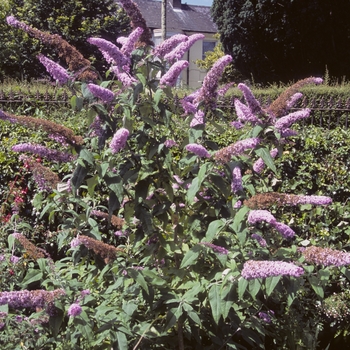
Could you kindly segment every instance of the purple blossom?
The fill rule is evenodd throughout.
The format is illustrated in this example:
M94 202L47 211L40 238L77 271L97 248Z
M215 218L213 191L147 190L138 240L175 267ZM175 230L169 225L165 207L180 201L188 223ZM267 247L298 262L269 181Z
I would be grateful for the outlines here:
M110 147L112 151L112 153L116 153L118 152L125 147L126 142L129 135L129 131L125 128L121 128L115 133L110 144Z
M242 176L240 167L237 167L237 166L233 169L232 174L232 179L231 186L231 190L235 193L239 192L243 190L242 181Z
M253 165L253 169L256 173L260 174L263 170L265 166L265 163L262 158L259 158ZM270 151L270 154L273 159L274 158L276 157L278 153L278 149L276 148L275 148Z
M234 85L235 83L233 82L231 82L226 84L218 90L217 93L220 96L224 96L226 94L230 87Z
M183 69L187 68L190 64L188 62L184 60L180 60L180 61L175 62L170 68L167 73L162 76L160 80L160 86L175 86L177 80Z
M108 89L95 84L90 83L89 85L88 83L88 87L92 94L100 99L104 102L109 103L107 102L112 102L115 96L115 95L112 91Z
M197 41L205 38L205 35L201 34L194 34L190 36L189 36L187 40L182 42L170 52L164 55L164 59L171 63L181 59L186 51L188 51L193 44Z
M82 290L80 294L81 294L81 297L86 297L84 296L90 295L90 290L88 289L84 290Z
M70 77L67 71L62 67L60 65L41 54L37 56L40 62L44 65L46 69L53 78L60 84L64 84L68 82L70 78Z
M177 144L174 140L170 139L169 139L165 141L164 144L167 148L171 148L172 147L177 146Z
M62 146L66 146L70 145L66 142L67 140L67 138L59 134L49 134L48 137L53 140L60 144Z
M242 83L241 83L236 87L241 90L247 103L250 110L253 115L258 114L262 113L262 109L259 102L257 100L249 88L249 87Z
M26 31L30 30L30 26L26 24L25 23L18 20L13 16L8 16L6 19L8 24L16 28L22 29L22 30Z
M125 42L122 45L121 52L126 56L130 56L135 47L135 45L139 38L143 32L144 31L143 28L139 27L138 27L132 31Z
M197 101L203 100L206 101L211 101L217 97L217 92L216 92L218 85L219 80L225 68L228 64L232 62L232 56L226 55L216 61L212 67L206 75L203 81L203 84L199 95L196 100Z
M12 117L1 110L0 111L0 120L7 121L13 124L18 122L17 119Z
M245 105L242 103L237 99L236 99L234 103L238 119L245 122L249 122L253 124L253 125L262 123L262 121L258 118L251 112L250 108Z
M77 237L75 237L75 239L74 237L70 243L71 248L74 248L80 245L81 243L80 239Z
M65 294L64 290L60 289L51 291L39 290L34 290L30 291L26 290L5 292L0 292L0 305L8 304L8 306L15 309L22 308L29 308L34 309L39 308L43 308L47 303L52 302L58 297Z
M104 130L102 125L102 121L100 117L98 116L96 116L94 120L90 125L90 136L93 137L97 136L100 137L104 134Z
M263 248L267 246L267 243L265 239L259 235L254 233L252 235L251 233L251 238L255 239L258 243L261 246L259 247L263 247Z
M290 263L282 261L256 261L250 260L245 263L243 269L241 273L242 277L248 280L258 278L265 278L275 276L287 276L300 277L304 272L303 268L297 266L293 263Z
M234 209L237 209L241 207L242 205L242 201L240 200L238 200L233 206Z
M283 130L287 128L292 124L297 121L303 118L307 118L310 114L311 109L307 108L296 112L288 114L289 115L280 118L276 121L275 125L274 125L276 129L281 130Z
M265 210L251 210L248 215L248 223L251 224L255 224L261 222L266 222L270 224L276 222L276 220L275 218L269 211Z
M194 104L185 98L184 98L180 100L182 107L183 108L186 115L189 114L195 114L197 111L198 104Z
M195 114L190 123L190 127L192 128L198 125L203 125L204 123L204 112L200 110L198 110Z
M298 135L298 131L297 133L296 131L289 128L285 128L287 129L280 130L281 137L285 138L294 136Z
M128 37L120 36L122 37L118 37L116 40L117 43L123 46L128 41Z
M209 153L206 149L206 148L201 145L197 144L189 144L185 147L187 151L191 152L200 157L206 158L210 158L211 157Z
M323 205L328 205L332 203L332 199L330 197L324 196L319 196L313 195L309 196L305 195L298 195L298 198L296 204L304 204Z
M119 67L128 66L130 65L130 61L128 57L127 57L121 52L117 46L110 42L104 39L100 38L90 38L86 40L91 44L97 46L102 53L104 57L108 63L112 63L118 66Z
M232 121L234 122L230 122L230 125L236 129L238 130L242 128L243 128L244 124L240 123L242 122L236 121Z
M137 81L135 78L134 78L127 72L122 71L118 66L112 66L111 69L114 74L115 74L119 81L121 81L121 82L124 87L128 87L130 86Z
M114 235L117 237L127 237L128 235L126 231L119 230L115 232L114 231Z
M71 304L68 310L67 314L70 316L74 317L78 316L82 313L82 309L80 305L78 303L74 303L72 304Z
M295 233L289 226L282 223L275 221L277 222L271 222L271 226L275 228L285 239L289 239L294 237L295 235Z
M271 315L266 314L268 313L263 312L259 312L258 315L261 320L269 324L273 321L272 320L270 316Z
M10 262L14 264L17 264L20 259L19 257L12 255L10 258Z
M183 34L176 34L167 39L162 43L154 48L152 52L154 56L160 57L162 58L167 54L173 50L177 45L188 40L188 36L187 36Z
M56 150L49 149L44 146L28 143L24 143L22 144L18 144L12 147L12 150L16 152L29 152L52 161L63 162L67 162L72 161L73 157L70 153L63 152Z
M350 253L336 250L329 248L323 248L314 246L310 246L305 248L302 252L303 256L305 257L305 261L309 263L313 263L318 265L329 266L344 266L350 264Z
M220 246L218 246L208 242L202 242L198 244L204 245L210 248L215 252L219 254L226 255L230 252L225 248Z
M298 92L296 93L290 97L291 98L287 101L287 105L286 105L288 109L292 108L296 103L303 95L302 93Z

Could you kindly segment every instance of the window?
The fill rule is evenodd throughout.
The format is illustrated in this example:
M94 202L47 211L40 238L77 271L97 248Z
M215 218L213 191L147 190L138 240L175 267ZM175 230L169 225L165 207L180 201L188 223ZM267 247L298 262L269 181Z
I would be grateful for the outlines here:
M203 41L202 56L203 61L205 58L205 53L209 51L213 51L216 45L216 42L214 41Z

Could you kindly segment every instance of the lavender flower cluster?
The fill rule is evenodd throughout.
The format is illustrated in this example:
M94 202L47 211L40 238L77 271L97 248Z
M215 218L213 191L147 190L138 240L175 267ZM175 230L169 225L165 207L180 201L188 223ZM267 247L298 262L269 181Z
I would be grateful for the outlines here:
M220 246L218 246L209 242L202 242L199 244L204 245L210 248L215 252L219 254L226 255L230 252L225 248Z
M211 156L209 152L208 152L204 146L197 144L189 144L185 146L186 150L193 153L199 157L204 158L210 158Z
M290 263L282 261L258 261L250 260L245 263L243 269L241 273L242 277L248 280L253 279L260 278L264 278L278 276L285 276L300 277L304 272L303 268L298 266L293 263Z
M253 225L254 224L261 222L266 222L268 223L280 233L284 238L289 239L295 236L295 233L289 226L282 223L278 222L275 218L269 211L265 210L251 210L248 215L248 223Z
M110 147L112 151L112 153L117 153L122 149L125 147L127 139L129 135L129 131L125 128L121 128L115 133L110 144Z
M70 76L66 70L58 64L44 56L44 55L41 54L37 56L39 60L44 66L48 72L58 83L63 85L64 84L68 82L70 78Z
M306 262L326 266L338 266L336 267L348 265L350 264L350 253L336 250L329 248L323 248L314 246L310 246L305 248L302 252Z
M51 291L41 290L34 290L30 291L26 290L6 292L0 292L0 305L8 304L9 307L14 309L23 308L32 308L30 309L42 308L49 303L54 301L57 298L65 294L65 290L61 289Z
M242 181L242 176L240 167L237 166L233 168L232 175L231 188L233 192L233 193L237 193L243 190Z
M91 83L87 85L92 94L106 103L112 102L115 96L115 94L110 90L101 86L94 84Z
M24 143L22 144L18 144L12 147L12 150L16 152L29 152L52 161L61 162L68 162L72 160L73 160L73 158L72 154L67 153L56 150L48 149L47 147L35 144L28 143Z
M180 61L175 62L165 74L161 77L160 82L160 86L164 87L165 86L175 86L177 80L183 69L187 68L190 64L188 62L184 60L180 60Z

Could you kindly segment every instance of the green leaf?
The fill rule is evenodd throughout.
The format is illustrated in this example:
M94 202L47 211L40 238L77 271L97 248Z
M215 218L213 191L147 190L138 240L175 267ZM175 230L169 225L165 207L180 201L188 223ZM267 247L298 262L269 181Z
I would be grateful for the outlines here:
M54 316L50 316L49 321L49 325L52 333L55 338L56 338L59 333L60 328L63 320L63 314L62 312L58 312L58 314Z
M265 281L266 291L267 296L270 296L276 286L280 280L281 278L281 276L276 276L272 277L267 277Z
M125 334L119 331L117 332L118 348L120 350L128 350L128 345L127 338Z
M215 236L219 234L221 229L225 226L225 220L224 222L221 218L220 220L216 220L212 221L209 225L206 233L204 239L203 237L202 242L211 242Z
M216 284L214 284L210 289L208 295L212 313L213 317L215 323L218 324L221 316L221 306L220 287Z
M307 276L307 278L311 286L317 295L322 299L324 298L324 291L322 287L321 285L320 287L320 280L315 276Z
M244 279L246 278L241 277L240 279L239 277L238 284L238 295L239 299L243 299L242 298L247 288L248 284L248 280Z
M148 294L149 294L149 291L147 283L140 271L130 268L128 268L127 271L129 276L135 280L137 284L139 284L144 291Z
M184 256L180 266L180 269L182 269L190 265L192 265L193 262L196 261L202 248L199 246L197 245L193 247L188 251L186 252L185 256Z
M154 95L154 101L156 105L158 105L162 96L163 92L163 90L161 89L157 89L156 93Z
M196 177L192 182L187 192L186 196L186 200L187 202L192 204L193 200L199 189L201 184L198 177Z
M91 152L90 152L86 149L84 148L83 147L79 153L79 157L86 161L88 163L92 165L94 164L94 158Z
M261 287L261 283L259 279L251 279L253 280L249 280L249 292L253 298L254 300Z
M43 273L38 270L34 270L32 269L27 272L27 273L21 284L23 288L25 288L32 283L36 282L41 280L43 276Z
M242 207L241 207L235 216L233 221L232 225L230 225L236 234L237 233L241 232L243 221L245 224L246 218L245 219L246 214L250 211L250 208L245 206L244 206Z
M99 179L98 175L96 175L86 180L88 188L88 192L91 198L92 197L93 199L94 195L94 192L95 188L99 181Z
M88 172L88 169L80 164L78 164L77 167L74 172L71 180L72 184L75 189L78 189L83 182Z
M258 148L254 150L257 155L262 158L266 166L269 168L275 173L277 172L274 162L273 158L271 156L269 151L265 148Z

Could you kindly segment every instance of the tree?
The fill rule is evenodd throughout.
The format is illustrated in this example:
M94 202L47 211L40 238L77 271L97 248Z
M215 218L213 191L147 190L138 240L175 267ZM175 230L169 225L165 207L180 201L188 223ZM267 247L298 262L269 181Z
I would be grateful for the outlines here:
M113 0L100 1L96 0L79 0L75 1L57 0L8 0L8 7L1 10L0 15L1 19L0 30L0 77L29 78L38 78L46 71L36 57L39 52L49 55L53 58L58 59L37 40L18 30L13 35L13 30L6 24L6 16L13 15L18 19L38 29L62 36L66 40L80 51L85 58L94 58L94 66L99 70L103 69L104 62L101 55L97 49L86 41L90 37L94 36L113 41L119 36L124 35L130 31L129 19L122 8Z
M331 75L337 77L350 76L350 23L349 19L350 5L349 0L340 0L335 2L314 0L307 1L297 0L214 0L212 8L213 19L218 28L225 53L233 55L233 63L238 70L247 77L253 76L255 81L265 83L275 81L284 81L295 80L312 75L321 75L328 69Z

